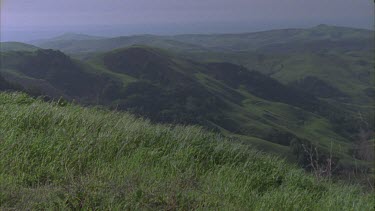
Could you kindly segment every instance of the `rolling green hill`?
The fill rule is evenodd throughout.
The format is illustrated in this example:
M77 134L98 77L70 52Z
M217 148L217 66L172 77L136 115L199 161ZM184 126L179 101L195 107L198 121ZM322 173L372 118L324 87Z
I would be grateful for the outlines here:
M304 145L313 145L318 148L321 154L321 161L331 150L336 160L335 166L338 173L359 165L367 169L369 164L352 158L354 147L352 136L357 133L358 125L354 113L341 108L333 103L323 101L313 96L281 83L256 71L252 71L237 65L226 63L202 63L184 59L172 52L143 46L135 46L99 54L86 62L74 60L59 51L49 50L39 50L35 52L10 52L2 53L1 70L8 80L20 83L30 89L36 88L42 95L46 94L56 98L62 96L69 100L94 105L103 105L116 110L125 110L150 119L155 122L190 124L197 124L218 132L233 139L251 144L259 149L281 155L294 162L298 161L303 167L308 167L306 154L300 147Z
M81 101L91 101L97 98L99 93L107 83L112 80L107 77L93 73L90 66L74 60L60 52L52 50L38 50L34 52L27 52L23 51L15 52L6 52L1 54L1 61L0 66L3 73L7 79L26 86L26 88L32 89L37 92L50 95L58 98L60 95L69 99L75 99ZM91 85L95 83L95 87Z
M374 31L360 29L323 25L306 29L283 29L252 33L231 34L193 35L159 36L148 35L124 37L96 40L65 40L61 42L43 43L41 47L57 49L83 59L93 58L99 52L103 52L123 47L127 47L138 44L162 48L172 51L186 58L206 62L228 62L244 66L249 69L254 69L270 76L287 85L302 89L308 88L309 93L318 97L322 97L313 86L315 82L326 87L333 92L335 100L343 106L348 103L352 104L358 109L364 106L371 107L374 90L373 81L374 75L372 70L374 66ZM362 113L370 113L365 108ZM304 85L305 81L309 85Z
M203 47L209 48L220 47L220 42L225 48L219 50L202 52L186 52L180 53L183 57L202 62L228 62L244 66L248 69L259 71L279 81L285 85L290 86L308 93L322 100L338 106L348 111L364 117L363 121L365 126L361 126L366 130L373 131L374 125L374 87L374 35L373 31L322 25L309 29L279 30L255 33L248 36L248 44L240 39L238 39L239 35L229 35L225 38L218 36L210 41L209 35L200 35L196 38L186 36L186 42L193 43L201 42Z
M204 53L185 54L186 57L196 60L208 62L224 61L242 65L250 69L255 69L276 79L285 84L294 83L309 78L316 81L320 79L320 83L324 83L337 91L345 93L348 96L342 100L350 100L357 103L367 103L371 102L370 97L366 94L366 90L373 88L373 83L372 79L374 76L372 69L374 65L373 58L373 51L371 43L365 43L352 48L346 48L344 42L340 45L331 47L325 42L321 41L316 48L320 48L318 51L308 46L313 43L306 42L302 45L294 43L283 44L276 49L270 50L248 51L232 53L214 53L210 52ZM342 94L335 97L345 97ZM282 46L288 46L287 48Z
M35 51L39 49L38 47L31 45L23 43L17 42L0 42L0 52L15 51Z
M323 101L336 105L352 113L357 116L364 116L362 127L366 130L373 131L374 125L374 97L373 93L375 88L373 78L375 77L373 69L374 65L374 51L364 50L353 51L349 49L342 52L336 48L331 48L329 51L317 52L307 50L302 47L296 47L297 51L290 53L269 53L251 52L229 53L205 53L185 54L185 57L198 61L205 62L220 62L225 61L243 65L249 69L257 70L279 81L285 85L290 86L308 93ZM293 47L293 42L289 44Z
M220 209L237 210L245 208L252 210L335 210L372 210L374 205L373 193L364 193L359 187L318 179L277 158L259 152L246 145L203 130L196 127L157 125L134 117L126 113L112 112L103 109L85 108L71 104L65 104L60 101L48 103L33 99L24 94L12 94L0 93L0 209L9 210L49 210L53 209L62 210L188 210L215 210Z

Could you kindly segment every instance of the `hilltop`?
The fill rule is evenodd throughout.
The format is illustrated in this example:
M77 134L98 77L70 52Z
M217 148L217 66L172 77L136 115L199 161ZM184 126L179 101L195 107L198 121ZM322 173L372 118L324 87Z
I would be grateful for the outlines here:
M101 210L116 209L240 209L245 207L249 209L308 210L373 210L373 195L362 193L358 187L316 179L293 166L277 158L256 151L251 147L195 127L156 125L128 114L55 102L48 103L33 99L24 94L0 93L0 209L97 209Z
M15 51L35 51L39 49L38 47L31 45L23 43L17 42L0 42L0 52Z
M323 41L328 40L332 42L343 41L364 40L368 42L372 42L374 32L370 30L323 25L305 29L283 29L249 33L233 34L194 34L167 36L149 35L143 35L125 36L102 39L53 39L50 41L37 43L39 47L57 49L70 54L101 52L109 51L118 48L130 47L132 45L144 45L178 51L187 52L231 52L254 51L270 45L276 45L290 43L297 43L309 41Z
M107 38L108 37L96 36L88 35L84 34L70 33L66 33L52 38L46 39L42 39L30 41L31 44L38 45L42 44L46 45L46 43L50 43L63 41L67 41L76 40L76 41L81 40L98 40Z

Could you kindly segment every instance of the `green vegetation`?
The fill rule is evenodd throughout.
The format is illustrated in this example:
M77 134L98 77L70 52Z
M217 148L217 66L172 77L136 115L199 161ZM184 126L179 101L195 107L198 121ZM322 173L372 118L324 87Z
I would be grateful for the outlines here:
M303 167L308 168L308 159L297 145L308 143L318 147L323 160L331 150L335 159L335 174L341 174L354 169L359 162L362 171L369 172L371 164L353 159L353 145L348 138L357 134L356 113L340 108L333 103L325 102L310 94L285 85L265 75L234 64L220 62L212 63L200 63L181 58L168 51L142 46L134 46L100 54L85 62L75 60L58 51L50 50L40 50L33 52L2 52L1 69L8 80L24 85L27 90L58 99L62 96L66 99L89 105L103 105L115 110L129 111L134 114L146 117L154 122L198 125L252 144L261 150L281 155L294 162L298 161Z
M66 34L52 39L35 41L39 46L60 50L47 50L20 43L1 43L0 62L0 91L19 90L49 102L33 99L24 94L0 93L0 209L86 209L90 210L123 209L175 210L180 209L217 209L336 210L370 210L374 208L373 197L356 186L349 186L337 180L371 183L374 179L374 140L373 99L375 95L373 80L373 31L322 25L308 29L290 29L241 34L160 36L146 35L112 38L95 37L86 35ZM100 107L86 109L75 104ZM308 176L296 163L313 174Z
M373 82L373 31L321 25L307 29L290 29L240 34L160 36L148 35L111 38L92 37L85 35L68 34L39 42L38 46L59 49L65 52L41 49L34 51L9 51L1 53L0 70L5 79L13 83L21 84L26 91L34 96L43 95L45 99L64 99L86 105L101 105L114 110L128 111L138 116L146 117L153 122L202 126L206 129L218 132L234 140L249 144L263 151L274 153L300 165L306 169L312 169L308 154L303 147L318 148L319 154L316 159L323 164L328 157L333 158L333 174L344 175L352 179L351 173L360 171L366 175L373 175L373 153L369 152L369 156L362 156L363 144L374 138L374 103L375 90Z
M359 187L318 180L276 157L272 157L256 151L251 146L239 143L195 127L156 125L124 113L108 111L96 108L85 108L60 101L48 103L33 99L24 94L0 93L0 209L36 209L41 210L60 209L109 210L139 209L152 210L183 210L192 209L205 210L210 209L239 210L243 209L256 210L374 210L374 199L372 194L363 193Z
M15 51L35 51L39 49L38 47L31 45L23 43L17 42L0 42L0 52Z
M286 85L290 85L297 89L302 89L318 98L333 99L333 103L352 111L359 112L366 117L373 116L373 100L375 91L373 83L374 73L373 69L374 65L374 31L343 27L323 25L305 29L283 29L252 33L231 34L192 35L158 36L148 35L112 38L97 40L69 40L41 43L40 47L58 49L82 59L88 60L100 53L123 47L127 47L137 44L161 48L169 50L180 56L203 62L228 62L244 66L250 70L255 70L270 76ZM374 125L373 118L366 118L370 125ZM320 85L325 86L323 90Z
M50 50L38 50L33 52L19 51L14 51L2 53L1 56L0 68L2 69L4 76L14 82L25 86L25 88L41 94L47 95L58 98L62 96L68 99L76 99L81 102L92 101L97 98L98 94L103 89L105 85L112 80L104 75L95 74L92 67L71 59L71 58L58 51Z

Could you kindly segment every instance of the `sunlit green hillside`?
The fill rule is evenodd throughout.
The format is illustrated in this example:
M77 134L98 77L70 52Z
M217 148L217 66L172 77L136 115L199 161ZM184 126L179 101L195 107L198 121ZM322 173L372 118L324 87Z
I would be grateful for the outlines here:
M95 108L84 108L76 105L66 104L62 101L47 103L33 99L24 94L0 93L0 209L9 210L23 210L27 209L46 210L54 209L113 210L197 209L204 210L221 209L236 210L245 208L251 210L257 209L264 210L274 209L281 210L373 210L373 195L363 193L358 187L317 180L278 158L266 155L255 150L247 145L241 144L195 127L156 125L125 113L108 111Z

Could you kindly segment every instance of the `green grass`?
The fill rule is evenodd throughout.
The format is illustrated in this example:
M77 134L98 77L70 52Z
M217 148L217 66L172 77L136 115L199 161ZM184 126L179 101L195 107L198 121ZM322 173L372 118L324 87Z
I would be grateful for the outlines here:
M254 150L247 145L232 142L220 136L195 127L155 125L125 113L110 112L96 108L85 108L74 105L60 106L56 103L46 103L32 99L23 94L9 94L1 93L0 101L0 209L30 209L47 210L51 209L122 210L126 209L137 210L186 210L190 209L207 210L271 210L374 210L374 195L363 193L359 187L337 184L327 181L319 181L276 157L269 156Z
M236 137L246 141L261 150L266 152L277 153L282 156L291 158L291 151L288 147L273 143L266 138L273 130L286 131L299 137L309 140L313 143L329 151L333 148L335 156L349 160L353 157L348 154L348 150L352 147L348 138L334 132L333 125L326 118L287 104L269 101L259 98L240 88L236 90L246 98L238 105L230 101L225 102L231 107L226 112L226 117L230 118L234 124L238 125L238 131L234 132ZM196 76L202 83L206 83L208 88L215 89L215 92L224 94L229 97L231 94L219 86L220 82L215 83L211 83L206 80L204 75L198 75ZM222 132L229 135L234 135L225 130L222 128Z
M190 54L184 56L197 60L207 62L212 62L225 61L242 65L249 69L255 69L276 79L285 84L304 78L308 76L313 76L323 80L347 94L356 102L362 102L365 97L363 92L364 89L372 86L374 75L371 70L374 65L373 60L373 53L365 51L348 51L343 53L336 49L331 50L335 52L322 54L301 52L297 53L272 54L268 53L264 54L250 51L246 52L224 53L209 52ZM365 61L367 65L361 65L357 63L360 61Z

